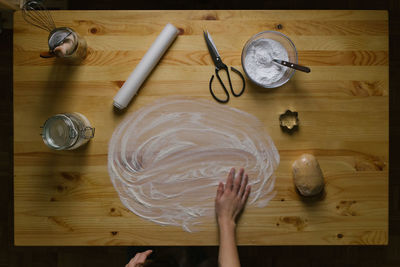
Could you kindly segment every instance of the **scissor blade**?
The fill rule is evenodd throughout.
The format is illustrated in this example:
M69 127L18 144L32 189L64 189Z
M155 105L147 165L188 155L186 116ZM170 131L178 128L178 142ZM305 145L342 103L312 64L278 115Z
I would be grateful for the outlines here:
M218 58L220 58L220 56L216 47L209 33L204 31L204 35L205 39L208 49L213 61L216 66L220 63L217 59Z
M212 46L216 54L216 56L220 57L220 55L211 36L207 30L207 36L210 42L210 43Z

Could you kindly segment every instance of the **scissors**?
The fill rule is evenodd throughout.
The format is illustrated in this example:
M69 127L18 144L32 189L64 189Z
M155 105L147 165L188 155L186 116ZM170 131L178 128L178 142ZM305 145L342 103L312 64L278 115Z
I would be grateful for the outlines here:
M242 95L245 89L245 80L241 72L233 67L231 67L231 71L237 74L241 78L243 82L243 86L240 92L236 94L233 89L228 68L222 61L218 51L208 31L203 31L205 40L210 54L213 61L215 65L215 73L226 95L226 99L221 99L216 96L212 88L212 83L214 76L213 74L210 80L209 85L210 92L215 100L221 103L227 103L230 97L225 85L221 79L219 75L219 70L225 70L227 74L229 83L230 89L232 93L236 98Z

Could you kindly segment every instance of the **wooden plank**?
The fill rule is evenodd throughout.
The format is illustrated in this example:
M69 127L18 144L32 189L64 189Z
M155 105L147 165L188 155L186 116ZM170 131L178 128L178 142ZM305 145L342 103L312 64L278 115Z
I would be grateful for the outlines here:
M388 21L388 12L383 10L315 10L311 11L293 10L289 12L286 10L253 10L249 11L243 10L171 10L167 11L159 10L132 10L128 12L121 10L106 11L102 10L88 10L83 13L79 11L51 11L51 15L55 17L57 22L64 24L72 23L71 21L81 21L85 24L86 20L93 21L101 21L104 23L122 23L126 24L138 22L149 22L160 23L160 21L169 21L173 19L178 20L180 19L188 22L195 21L209 21L222 20L234 23L235 22L261 20L266 21L270 20L285 21L301 20L306 21L310 20L315 21ZM18 28L27 27L22 23L23 19L17 16L15 19ZM158 21L153 21L156 16Z
M350 51L307 51L303 50L298 52L301 63L310 67L317 66L384 66L388 64L388 55L387 51L370 51L366 50ZM90 50L85 62L85 66L120 66L134 64L138 64L146 51L114 51ZM209 55L207 51L200 50L198 51L172 51L163 57L163 64L168 65L184 66L189 65L209 65ZM57 63L57 59L50 59L45 61L38 57L38 51L19 51L18 61L15 61L15 66L52 66ZM241 65L241 60L236 51L229 52L224 52L224 63L231 65Z
M323 36L309 36L295 35L290 37L296 45L297 50L325 51L340 51L369 50L388 51L388 38L384 36L336 36L333 38L327 38ZM110 38L106 36L85 36L89 46L89 51L93 50L108 51L142 51L144 53L151 44L155 40L156 36L134 36L114 36ZM47 34L41 35L41 39L37 41L38 35L26 34L28 35L18 35L14 36L14 52L27 51L42 51L47 49ZM226 35L222 38L217 35L215 41L221 49L221 53L230 52L234 52L241 54L242 49L248 38L258 32L254 32L243 35L239 34ZM173 43L172 46L175 51L204 51L204 45L200 36L186 36L184 35L179 38L184 41ZM141 47L135 48L135 44L141 43Z
M239 98L232 99L229 105L257 116L271 136L280 153L281 162L276 174L276 195L266 208L247 208L240 221L238 231L238 243L244 245L271 245L388 244L388 61L388 12L378 11L223 11L52 11L57 25L73 26L88 41L89 55L82 65L62 65L54 59L41 59L38 54L47 49L47 33L34 28L23 20L20 12L16 12L14 20L14 185L15 240L18 245L217 245L216 225L213 217L205 220L196 233L186 233L179 227L163 227L138 217L124 207L112 185L107 170L107 156L108 142L116 126L130 113L157 99L172 95L181 95L210 99L208 83L214 68L201 35L204 28L209 29L225 63L241 69L240 55L243 45L254 33L264 30L276 30L277 23L283 26L282 32L289 35L298 49L299 62L311 66L311 74L297 73L289 83L275 90L260 89L247 80L246 93ZM112 107L112 99L166 22L171 22L182 29L181 34L145 83L125 113L116 113ZM77 111L86 115L96 128L96 136L87 146L75 151L52 151L44 145L39 135L39 128L49 116L57 113ZM304 201L295 192L291 178L291 162L304 152L313 154L318 158L327 182L324 198L315 202ZM287 109L299 111L301 129L293 135L287 135L280 130L278 116ZM239 81L234 79L233 86L239 86Z
M234 24L228 23L220 24L218 20L191 21L167 18L155 21L149 17L148 20L131 20L122 17L114 20L105 20L92 18L75 20L71 22L61 20L61 23L75 29L84 35L107 36L126 36L127 32L134 32L136 36L142 36L153 35L161 27L167 23L170 22L179 27L181 34L191 36L199 36L202 32L204 27L215 34L221 34L234 29L238 32L242 33L254 34L265 29L277 29L278 23L282 28L282 32L288 35L294 35L313 36L317 35L332 36L352 36L367 35L384 36L388 34L388 27L384 20L372 20L370 19L362 21L327 21L305 20L293 20L282 22L275 20L264 19L256 20L247 20L245 25L237 22ZM30 30L29 24L15 29L16 33L23 33L27 34L38 33L44 33L39 29ZM54 12L55 19L58 19L58 12ZM201 24L202 28L197 26Z
M34 68L27 66L14 66L14 79L16 81L69 81L72 77L76 81L123 81L133 70L128 66L118 68L108 66L59 66L55 67L47 66L38 66ZM366 66L362 68L355 66L315 66L313 69L313 76L302 73L295 77L296 81L323 80L347 80L368 81L383 80L388 77L387 66ZM210 66L186 66L183 68L179 66L167 66L161 65L152 72L152 80L159 81L172 79L179 81L204 81L204 77L208 76L211 70ZM237 64L235 67L240 68Z

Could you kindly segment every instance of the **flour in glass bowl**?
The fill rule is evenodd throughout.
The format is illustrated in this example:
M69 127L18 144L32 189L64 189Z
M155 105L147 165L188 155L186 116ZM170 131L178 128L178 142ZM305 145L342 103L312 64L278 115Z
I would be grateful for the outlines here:
M268 85L274 83L278 81L282 78L287 68L271 61L274 59L289 61L288 53L286 49L277 41L271 39L263 38L252 41L247 49L247 51L244 64L248 75L256 82L263 85Z

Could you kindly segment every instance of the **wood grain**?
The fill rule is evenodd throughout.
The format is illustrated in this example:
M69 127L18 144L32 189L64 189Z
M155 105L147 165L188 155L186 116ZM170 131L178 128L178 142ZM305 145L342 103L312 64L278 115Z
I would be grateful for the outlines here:
M18 0L0 0L0 8L8 10L18 10L20 9L19 2Z
M241 69L240 57L243 44L254 34L263 30L276 30L278 23L284 27L280 30L293 40L299 52L299 62L308 65L312 70L311 74L297 73L289 83L278 89L265 91L248 82L246 92L242 97L232 99L229 105L258 116L272 137L281 155L281 163L276 173L276 196L266 208L248 208L239 222L238 243L244 245L388 244L388 238L388 44L388 12L378 11L111 11L53 11L56 25L69 26L77 30L88 42L89 55L82 65L64 65L53 59L39 59L39 53L46 50L47 33L27 24L18 11L14 17L14 161L15 245L217 245L216 225L212 220L204 224L199 232L187 233L178 227L163 227L137 217L122 205L110 181L107 170L107 146L114 129L126 115L159 98L171 95L183 95L209 99L208 82L214 68L201 35L204 28L209 29L225 63ZM168 21L181 28L181 33L124 113L116 113L112 107L112 98ZM76 111L85 114L96 128L96 136L88 145L75 151L56 152L46 148L39 135L39 128L49 116L58 113ZM314 201L301 199L294 190L291 175L291 162L304 152L312 153L318 158L326 180L326 191L320 200ZM278 116L288 108L299 112L300 128L297 133L288 136L279 129Z

